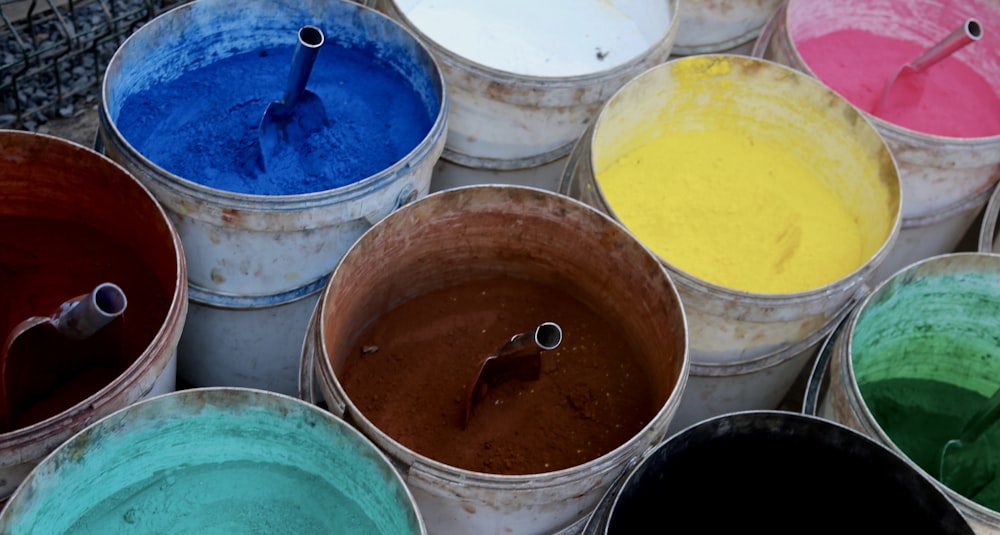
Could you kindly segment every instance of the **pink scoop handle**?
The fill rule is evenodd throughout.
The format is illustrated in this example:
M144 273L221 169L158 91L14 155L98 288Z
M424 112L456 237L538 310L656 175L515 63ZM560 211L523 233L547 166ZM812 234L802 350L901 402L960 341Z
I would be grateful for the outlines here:
M975 19L967 19L961 27L955 29L946 37L913 60L908 65L915 70L921 71L939 62L965 46L980 39L982 35L982 25Z

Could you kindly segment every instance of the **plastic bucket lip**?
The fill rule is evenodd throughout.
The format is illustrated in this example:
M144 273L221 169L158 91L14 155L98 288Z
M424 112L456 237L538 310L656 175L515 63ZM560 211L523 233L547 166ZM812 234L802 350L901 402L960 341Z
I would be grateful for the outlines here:
M155 409L158 405L169 405L175 400L182 400L189 408L189 412L182 416L195 417L200 411L209 406L230 411L234 414L248 408L271 411L273 417L285 418L294 411L301 411L328 423L332 429L344 434L348 440L358 446L364 447L367 455L384 467L383 474L391 482L397 493L405 498L414 523L420 533L426 533L426 526L414 498L400 473L396 470L387 455L357 429L325 410L294 397L271 391L253 388L213 386L176 391L144 399L119 409L93 422L45 456L0 510L0 526L8 526L12 515L18 514L17 508L25 507L22 502L29 502L41 494L42 490L33 488L36 480L59 472L72 464L65 461L79 458L86 450L90 441L90 435L104 430L111 431L122 429L123 423L136 414L148 418L154 414L158 417L166 417Z

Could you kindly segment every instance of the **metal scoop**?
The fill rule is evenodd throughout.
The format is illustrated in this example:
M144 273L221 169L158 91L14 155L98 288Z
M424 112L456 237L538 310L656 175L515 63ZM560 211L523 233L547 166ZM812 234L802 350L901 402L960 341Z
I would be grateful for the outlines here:
M328 123L325 108L319 96L305 88L320 48L325 42L324 34L318 27L306 25L298 30L298 42L293 55L291 67L283 100L270 103L266 109L259 126L259 140L261 163L265 171L269 168L270 161L280 150L282 144L301 144L310 134L320 131Z
M988 401L981 406L973 416L965 423L957 439L952 439L945 443L940 455L939 480L954 491L972 500L986 485L992 482L994 476L982 463L982 459L989 454L990 444L977 446L977 439L988 429L1000 419L1000 389L998 389Z
M3 429L8 428L11 406L9 376L10 370L20 370L33 359L40 357L30 350L31 345L17 342L28 338L27 334L40 330L48 330L67 339L82 340L88 338L116 318L124 313L127 303L126 296L120 287L110 282L105 282L98 285L90 292L65 301L55 312L48 316L35 316L27 318L16 325L7 336L0 359L0 400L3 404L2 420Z
M968 19L946 37L914 59L900 68L886 83L873 111L876 115L889 109L912 109L916 107L924 92L926 70L960 49L982 37L982 27L976 19Z
M469 385L465 398L462 428L465 429L473 408L483 397L490 386L512 380L537 380L540 375L541 366L540 351L555 349L562 341L562 331L560 326L552 322L544 322L531 331L515 335L494 353L484 358L474 379Z

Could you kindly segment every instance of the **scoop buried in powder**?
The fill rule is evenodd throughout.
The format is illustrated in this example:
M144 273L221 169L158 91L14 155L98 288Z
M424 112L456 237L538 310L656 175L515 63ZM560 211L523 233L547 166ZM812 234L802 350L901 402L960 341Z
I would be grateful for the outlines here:
M540 351L556 349L562 340L562 330L558 324L551 322L544 322L531 331L515 335L495 352L482 360L477 375L469 385L465 399L465 410L463 414L462 429L467 426L474 405L480 401L488 388L501 382L512 380L535 380L540 376L541 368Z
M50 375L44 371L59 361L50 352L58 348L72 353L77 347L73 342L87 339L124 313L128 301L121 287L109 282L104 282L96 286L91 292L67 300L48 316L32 316L15 325L7 337L0 356L0 433L10 428L13 413L29 402L23 390L25 381L51 388L53 384L45 384L44 378Z
M982 38L982 27L976 19L969 19L945 37L914 59L900 68L886 83L873 112L877 114L892 109L914 109L923 97L927 69L938 63L964 47Z
M321 46L325 43L325 36L319 28L307 25L300 28L298 32L298 41L293 55L291 67L283 100L270 103L266 109L259 126L260 164L265 171L269 169L271 160L286 146L301 145L310 134L320 131L328 122L324 105L319 96L305 88Z

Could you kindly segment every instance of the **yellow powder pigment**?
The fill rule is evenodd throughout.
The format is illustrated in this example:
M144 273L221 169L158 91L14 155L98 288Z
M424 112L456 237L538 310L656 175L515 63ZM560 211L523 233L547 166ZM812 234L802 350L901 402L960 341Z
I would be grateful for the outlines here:
M811 169L782 150L748 134L719 129L660 134L613 162L597 176L604 197L621 222L659 256L687 273L727 288L768 294L800 292L824 286L856 270L866 259L858 221L826 185L822 184Z

